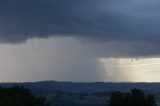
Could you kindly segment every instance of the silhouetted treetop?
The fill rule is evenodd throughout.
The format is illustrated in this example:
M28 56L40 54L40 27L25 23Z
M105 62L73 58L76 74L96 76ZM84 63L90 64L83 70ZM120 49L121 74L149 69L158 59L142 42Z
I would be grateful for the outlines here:
M0 106L49 106L49 104L44 97L35 97L29 89L23 88L25 87L13 86L15 87L7 88L0 88Z
M129 92L122 92L118 91L112 92L109 102L109 106L157 106L155 102L155 100L154 95L145 95L143 91L139 89L135 89L137 88L133 89Z

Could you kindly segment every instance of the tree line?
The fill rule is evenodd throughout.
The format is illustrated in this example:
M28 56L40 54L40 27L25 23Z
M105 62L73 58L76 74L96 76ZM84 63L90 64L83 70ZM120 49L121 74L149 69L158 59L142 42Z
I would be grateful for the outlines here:
M146 94L142 91L144 90L136 89L137 88L133 89L129 92L124 92L116 91L111 93L111 96L109 102L109 106L157 106L156 102L155 101L154 95L150 94L148 95L144 95Z
M34 96L30 90L25 88L21 86L13 86L15 87L7 88L1 88L0 86L0 106L50 106L49 101L48 103L45 97L42 97ZM135 88L128 92L115 91L111 93L111 95L109 101L109 106L157 106L154 95L149 94L147 95L142 91L144 90L137 89ZM62 102L64 101L60 101L58 102Z
M42 97L38 97L34 96L30 90L25 88L21 86L22 87L18 86L13 86L15 87L7 88L0 88L0 106L50 106L49 104L46 100L46 98Z

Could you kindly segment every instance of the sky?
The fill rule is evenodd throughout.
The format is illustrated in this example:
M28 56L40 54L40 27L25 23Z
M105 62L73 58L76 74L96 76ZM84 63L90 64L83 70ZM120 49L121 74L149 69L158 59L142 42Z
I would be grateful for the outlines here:
M27 82L47 80L67 81L78 82L98 82L102 81L105 82L160 82L159 74L160 76L160 29L160 0L79 0L0 0L0 82Z

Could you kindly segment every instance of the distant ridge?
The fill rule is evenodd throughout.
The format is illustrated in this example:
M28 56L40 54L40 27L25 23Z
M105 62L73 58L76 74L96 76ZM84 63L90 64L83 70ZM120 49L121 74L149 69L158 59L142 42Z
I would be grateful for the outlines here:
M66 92L73 93L88 93L103 92L112 91L114 90L127 91L133 88L139 88L144 90L145 92L150 93L160 93L160 83L142 83L144 82L136 83L126 82L122 83L106 82L78 82L70 82L52 81L40 81L38 82L33 82L15 83L0 83L0 86L3 87L8 87L16 85L21 85L28 88L32 90L33 92L38 93L48 92L48 93L56 91Z

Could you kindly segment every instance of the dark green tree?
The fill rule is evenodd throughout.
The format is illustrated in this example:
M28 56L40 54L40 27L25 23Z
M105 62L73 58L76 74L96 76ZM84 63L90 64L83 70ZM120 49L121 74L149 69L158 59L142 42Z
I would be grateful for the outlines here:
M134 88L136 89L133 89L129 92L119 92L121 91L112 92L109 102L109 106L156 106L156 104L155 100L154 95L148 95L146 96L142 90L138 89Z
M6 88L0 88L0 106L49 106L49 104L44 97L35 97L30 90L23 87L15 86L16 87Z
M124 96L122 92L116 91L117 92L112 92L110 101L109 102L109 106L123 106L123 103L122 105L123 102L122 103L123 98L123 96ZM115 101L116 101L116 102L115 103Z
M145 106L146 104L145 105L146 99L144 92L142 90L138 89L134 88L136 89L132 89L131 91L131 95L132 105L135 106Z
M123 104L123 106L133 106L132 97L130 93L124 93L124 96L122 100Z
M148 95L146 99L146 106L157 106L155 102L155 100L154 95Z

